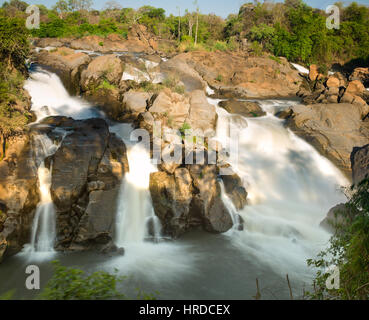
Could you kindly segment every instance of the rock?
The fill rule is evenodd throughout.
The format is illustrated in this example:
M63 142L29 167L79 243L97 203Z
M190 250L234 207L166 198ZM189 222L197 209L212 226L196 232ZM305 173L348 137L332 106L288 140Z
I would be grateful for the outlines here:
M54 38L42 38L40 39L35 39L34 42L34 46L43 48L50 47L60 47L64 46L64 43L58 39Z
M75 95L80 93L80 87L79 83L82 70L86 67L91 60L89 56L83 53L78 53L73 50L69 48L64 47L60 47L54 51L42 51L35 55L34 60L38 63L46 67L51 71L56 73L61 79L64 85L71 95Z
M344 204L340 204L330 209L325 219L320 223L320 226L326 230L332 233L334 233L337 229L338 228L347 224L347 219L350 214L349 208Z
M145 112L148 105L148 103L152 95L146 92L137 92L131 90L131 91L127 92L124 94L123 105L124 111L128 113L131 118L136 119L140 113L144 113Z
M341 103L339 104L320 104L304 106L305 105L299 105L292 107L293 115L288 119L287 124L294 132L312 144L322 154L328 158L344 172L349 178L351 175L351 165L350 156L354 147L363 146L367 144L369 137L369 126L361 120L364 112L360 106L349 104Z
M364 86L369 86L369 68L355 68L351 75L350 74L349 80L352 81L358 80L364 84Z
M175 175L170 175L165 172L155 172L150 175L150 191L155 212L161 222L164 233L176 238L188 231L191 226L191 214L190 214L192 198L192 179L187 169L182 168L176 170Z
M129 169L125 146L121 139L110 133L106 122L102 119L91 119L78 121L68 118L59 117L53 120L49 118L45 122L57 124L55 127L67 129L71 132L64 138L59 148L53 156L52 178L50 191L57 211L57 249L64 250L72 248L76 250L80 248L87 249L95 249L112 241L113 237L116 206L120 185L124 175Z
M190 106L191 104L189 115L187 121L190 125L192 130L196 130L200 129L205 133L215 133L216 124L217 120L217 115L215 106L210 104L209 103L204 92L200 90L195 91L191 92L190 99Z
M150 179L150 190L155 212L162 224L164 233L176 238L195 227L202 226L206 231L219 233L228 231L233 225L232 218L220 198L220 187L217 178L215 165L191 165L187 168L177 168L172 176L166 172L156 172L151 174Z
M240 53L234 53L215 51L217 52L205 52L195 51L178 55L168 61L174 74L178 74L179 79L185 84L187 91L198 90L205 89L201 80L205 80L211 87L216 89L220 95L233 97L248 98L257 98L280 97L294 96L298 90L302 80L297 70L292 69L288 61L280 58L278 62L272 59L263 57L250 57ZM162 71L168 65L166 64L161 64Z
M0 263L4 257L13 255L17 253L22 249L23 245L29 242L33 219L36 207L39 201L38 184L38 177L34 155L32 151L32 135L27 132L22 135L16 136L8 139L8 147L5 158L0 163Z
M330 77L329 77L326 83L326 86L329 88L336 87L336 88L340 87L340 80L337 78L333 76L332 76Z
M72 205L80 196L87 183L87 179L90 174L96 172L98 165L102 158L108 141L109 135L108 127L105 121L101 119L92 119L79 122L81 127L65 137L62 144L53 157L54 162L52 172L52 177L51 192L53 200L58 209L62 211L66 211L70 210Z
M354 184L356 185L366 178L369 178L369 144L368 144L362 147L355 147L351 155L352 179Z
M230 113L236 113L246 117L258 117L266 115L266 112L260 107L258 103L254 102L246 101L242 101L231 99L233 100L220 101L219 106L223 108L229 112Z
M87 36L79 39L75 39L70 43L70 47L74 49L99 52L106 53L112 52L129 51L123 40L119 35L112 34L105 38L95 35Z
M197 71L190 67L186 62L182 60L182 56L180 55L160 64L160 68L161 72L165 74L168 78L169 77L177 79L184 84L186 91L190 92L194 90L205 90L207 84L202 78Z
M363 93L365 89L364 85L359 81L357 80L356 80L349 82L349 83L346 89L346 93L349 93L355 95L359 95Z
M186 96L173 92L169 89L165 89L160 92L158 96L155 100L152 106L149 110L151 114L158 114L164 117L163 121L165 125L174 129L178 129L182 127L188 116L190 108L190 99Z
M88 66L86 70L83 71L81 75L81 84L82 88L86 91L98 86L103 80L105 80L114 85L118 85L122 77L124 66L122 62L116 55L112 54L113 55L106 55L95 58Z
M240 178L237 174L233 173L235 174L229 175L224 175L220 177L222 178L224 185L225 191L229 197L232 201L236 209L239 210L243 209L247 203L247 195L248 195L244 187Z
M310 64L309 71L309 77L310 81L316 81L318 79L319 75L318 66L314 64L312 64L311 66Z
M217 180L217 170L215 165L191 165L189 169L193 182L194 187L198 190L198 194L195 194L193 198L193 205L194 215L200 217L203 221L203 225L206 231L220 233L228 231L233 225L231 216L221 199L220 194L221 191L219 183Z
M115 221L117 206L117 201L119 194L119 187L106 191L101 190L89 192L89 202L85 212L81 219L77 228L77 234L74 243L79 244L86 244L88 245L92 242L99 244L109 244L113 239L113 235L115 231Z

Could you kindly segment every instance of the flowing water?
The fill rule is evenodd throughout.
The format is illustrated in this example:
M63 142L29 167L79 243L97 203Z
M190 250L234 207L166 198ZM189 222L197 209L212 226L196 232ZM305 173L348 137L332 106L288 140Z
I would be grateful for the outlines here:
M223 190L222 198L232 214L235 224L239 223L238 214L244 221L244 231L239 231L236 227L225 234L217 235L196 231L187 234L177 241L151 241L160 239L160 225L153 212L149 190L149 174L158 170L150 161L148 152L141 144L131 140L132 127L127 124L111 124L110 130L120 136L127 145L130 172L125 175L118 201L116 243L126 248L124 257L108 257L94 253L54 254L63 264L77 266L88 271L103 270L112 271L116 269L129 277L125 288L132 289L139 286L146 291L159 291L159 298L186 299L251 299L256 293L255 278L259 278L263 298L288 298L289 292L284 276L289 273L295 295L301 295L303 286L311 283L312 272L306 268L306 259L312 257L327 244L330 235L318 227L329 208L346 200L339 187L347 184L346 179L330 162L318 154L314 149L283 126L283 121L273 116L275 112L297 102L277 100L259 101L267 113L265 117L247 119L229 114L223 109L217 107L218 117L217 137L225 146L232 137L229 133L235 129L238 137L238 157L230 160L232 165L241 178L248 192L249 205L238 213ZM49 115L64 115L79 119L105 116L80 98L69 96L59 78L54 74L36 68L25 86L32 98L32 107L39 119ZM0 267L0 292L17 287L20 296L28 297L33 294L24 289L24 268L31 260L20 254L5 261ZM40 206L48 203L52 207L49 191L50 173L41 165L39 170L42 200ZM50 266L45 262L40 262L43 285L51 275ZM209 99L210 103L217 105L218 100ZM48 229L48 237L52 237L52 229ZM35 225L42 227L35 217Z
M36 156L36 160L39 164L38 169L39 191L40 197L41 198L36 210L31 233L31 241L29 249L30 253L49 253L54 251L54 243L56 234L55 229L55 208L50 194L51 178L51 168L47 168L45 165L45 159L56 151L56 147L46 135L38 135L34 137L34 144L33 149Z

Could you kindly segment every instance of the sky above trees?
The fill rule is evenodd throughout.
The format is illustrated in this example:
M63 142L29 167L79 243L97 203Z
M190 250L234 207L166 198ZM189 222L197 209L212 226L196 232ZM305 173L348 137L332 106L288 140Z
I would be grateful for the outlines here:
M192 0L118 0L114 0L124 7L138 8L144 5L150 5L156 7L160 7L165 9L167 14L173 14L178 15L178 7L180 7L183 13L186 8L190 11L195 10L195 6ZM225 18L232 13L237 13L241 5L246 2L251 2L253 1L235 0L198 0L198 4L201 12L205 14L214 13ZM305 0L304 2L313 7L318 8L325 9L328 5L333 4L337 0ZM27 3L34 4L43 4L50 8L55 4L57 0L26 0ZM93 8L101 10L109 0L94 0ZM369 0L357 0L358 3L369 5ZM342 1L343 3L348 4L353 1ZM4 0L0 0L0 6L6 1ZM274 1L278 3L283 1Z

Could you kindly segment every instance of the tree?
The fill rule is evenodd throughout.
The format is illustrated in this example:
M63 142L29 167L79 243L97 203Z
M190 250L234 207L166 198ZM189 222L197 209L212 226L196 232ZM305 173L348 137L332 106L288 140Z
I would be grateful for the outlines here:
M319 254L316 260L308 260L308 265L318 268L317 275L315 279L315 291L307 294L309 298L316 299L369 300L369 180L367 179L360 183L349 202L346 204L346 208L337 213L342 217L344 222L339 225L335 225L336 229L335 234L331 237L329 248ZM340 273L340 288L337 290L331 290L327 289L326 282L328 275L321 270L333 265L338 266Z
M69 0L68 2L68 6L71 11L79 11L83 10L88 11L91 9L93 2L93 0Z
M196 22L195 39L195 45L197 44L198 36L199 20L199 10L198 1L196 0L194 1L194 5L196 6Z
M68 10L68 3L64 0L60 0L54 5L53 10L55 10L58 14L61 19L63 19L65 15L65 14Z
M179 11L179 17L178 21L179 19L178 28L178 39L180 42L181 38L181 12L180 7L177 6L177 7Z
M113 0L109 1L107 1L104 7L105 10L122 10L122 6L117 2Z

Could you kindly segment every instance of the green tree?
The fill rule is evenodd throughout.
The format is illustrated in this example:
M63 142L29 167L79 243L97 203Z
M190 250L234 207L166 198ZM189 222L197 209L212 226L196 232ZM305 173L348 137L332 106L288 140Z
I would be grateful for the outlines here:
M315 281L315 291L307 294L310 299L320 299L369 300L369 180L367 179L360 183L350 201L346 204L346 208L339 213L344 219L343 224L335 225L336 231L330 240L330 244L328 248L320 253L317 258L308 260L308 265L318 269ZM340 289L327 290L326 283L328 275L324 273L324 269L332 265L338 266L340 273Z

